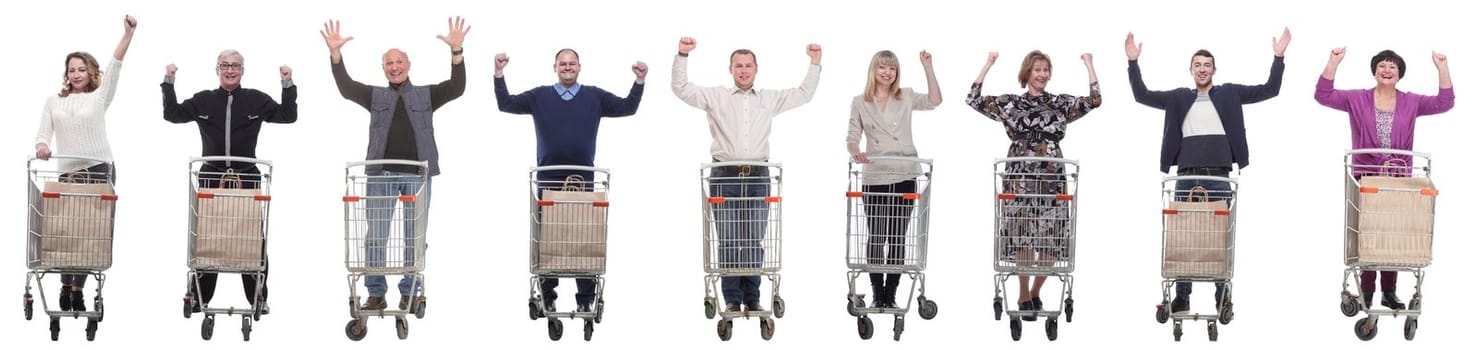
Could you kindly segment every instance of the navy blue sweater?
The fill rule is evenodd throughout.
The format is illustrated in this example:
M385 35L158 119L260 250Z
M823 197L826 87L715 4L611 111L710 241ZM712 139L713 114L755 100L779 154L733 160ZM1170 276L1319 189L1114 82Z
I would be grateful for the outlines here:
M495 78L495 95L499 110L506 113L532 115L537 141L537 166L560 165L572 165L593 166L599 125L601 117L624 117L636 114L644 88L642 84L633 84L626 98L622 98L594 86L582 85L574 98L568 101L562 99L552 86L540 86L517 95L510 95L504 78Z
M1242 106L1271 99L1279 94L1284 68L1284 58L1275 56L1266 83L1259 85L1247 85L1227 83L1213 86L1208 92L1215 109L1218 113L1230 145L1234 162L1241 168L1246 168L1250 164ZM1141 75L1141 71L1137 61L1129 61L1128 72L1132 91L1136 101L1149 107L1164 110L1164 124L1160 165L1160 172L1168 173L1171 166L1176 165L1181 150L1182 134L1182 126L1189 110L1197 98L1197 91L1192 88L1179 88L1167 91L1155 91L1147 89Z

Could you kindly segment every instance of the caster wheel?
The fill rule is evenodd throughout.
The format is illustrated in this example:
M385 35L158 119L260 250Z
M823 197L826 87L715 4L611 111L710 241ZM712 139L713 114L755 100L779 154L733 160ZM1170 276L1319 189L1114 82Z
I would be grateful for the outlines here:
M1405 322L1404 329L1404 336L1406 340L1410 341L1414 339L1418 326L1418 319L1414 318L1408 317Z
M704 311L705 317L709 319L713 319L716 315L717 311L717 306L714 300L710 298L704 300Z
M354 341L361 341L367 334L367 326L365 321L361 319L355 319L348 322L345 329L346 335L348 338Z
M1209 341L1216 342L1218 339L1218 335L1219 335L1217 326L1215 322L1208 322L1208 337Z
M590 341L592 338L594 330L594 322L591 320L584 321L583 334L583 339L586 341Z
M865 303L861 297L856 295L849 295L847 305L847 310L848 314L855 317L860 317L864 314L858 309L865 308Z
M550 340L557 341L561 339L564 330L562 323L559 319L552 318L548 320L548 333Z
M594 323L601 323L603 318L604 304L603 298L601 299L597 299L594 308L595 312Z
M1046 330L1046 335L1049 341L1055 341L1058 336L1058 322L1056 316L1048 318L1045 326Z
M101 298L95 298L94 305L94 310L99 314L96 318L96 322L101 323L103 320L105 314L104 310L104 306Z
M408 321L403 318L396 318L396 328L397 338L402 340L407 339L409 330Z
M760 323L760 334L762 339L767 341L772 339L775 329L775 323L772 319L768 318L761 318Z
M415 317L418 319L423 319L426 313L426 302L424 299L416 300L415 307Z
M536 320L544 315L540 307L538 299L531 298L528 303L529 311L529 318L532 320Z
M252 328L252 319L248 317L243 316L242 321L242 326L241 330L243 335L243 341L250 341L250 335Z
M857 318L858 335L861 339L866 340L871 339L873 335L874 331L873 323L869 317L863 316Z
M719 320L717 328L718 337L723 341L727 341L731 339L733 333L732 324L732 320Z
M994 316L995 320L999 321L1003 312L1003 303L1001 297L996 297L993 302Z
M214 321L214 317L207 315L205 319L202 322L200 334L203 340L211 340L213 336Z
M937 316L937 305L935 301L924 299L921 297L919 309L919 316L926 320L931 320Z
M1374 338L1377 333L1377 322L1370 318L1360 318L1355 324L1354 330L1358 339L1364 341L1368 341Z
M51 317L49 327L51 339L52 341L56 341L59 339L60 325L60 319L57 317Z
M1022 322L1019 317L1013 317L1010 321L1010 334L1013 341L1019 341L1021 337L1022 331Z
M1348 293L1344 293L1344 298L1341 300L1340 309L1343 315L1347 317L1353 317L1359 314L1360 308L1356 303L1354 297L1349 295Z
M24 309L25 320L31 320L33 317L33 300L31 294L25 294L24 297L23 309Z
M1063 311L1065 315L1065 320L1067 323L1071 323L1073 318L1074 308L1074 299L1070 298L1066 298L1065 303L1064 309Z
M1218 320L1221 324L1225 325L1230 323L1234 319L1234 314L1232 305L1229 301L1221 306L1218 314Z
M87 326L85 330L86 340L89 341L94 341L98 327L98 320L89 320Z
M772 299L772 311L773 315L777 318L783 318L785 311L785 303L783 299L777 296Z
M1178 322L1174 324L1173 331L1174 340L1177 342L1180 342L1183 335L1182 323Z
M1170 316L1168 309L1166 304L1162 303L1156 307L1156 312L1155 317L1157 322L1163 324L1169 320Z
M904 330L904 324L905 326L904 317L901 315L895 316L893 329L894 333L893 338L895 341L899 341Z
M183 303L183 314L184 318L188 319L192 317L193 312L193 308L191 299L187 296Z

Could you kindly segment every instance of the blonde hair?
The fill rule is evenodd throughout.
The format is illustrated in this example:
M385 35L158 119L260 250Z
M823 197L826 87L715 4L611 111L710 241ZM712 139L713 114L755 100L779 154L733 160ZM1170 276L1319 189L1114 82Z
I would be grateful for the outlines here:
M1029 79L1030 79L1034 63L1038 60L1046 62L1048 72L1052 71L1052 63L1049 57L1039 50L1034 50L1027 54L1027 55L1023 61L1018 76L1018 80L1021 87L1025 88Z
M883 50L874 54L870 63L867 75L867 83L864 91L862 94L864 101L870 102L874 102L874 94L877 88L877 83L875 77L877 69L882 66L891 66L897 68L899 67L899 59L891 50ZM896 100L901 100L902 94L899 84L901 76L901 70L895 74L893 82L889 88L889 94Z
M88 53L79 51L68 54L64 62L63 87L57 96L66 97L73 93L82 93L95 91L98 87L100 83L102 73L98 62L93 56ZM84 91L73 91L72 86L69 81L67 72L70 68L70 62L73 58L82 60L88 70L89 80L88 84L84 87Z

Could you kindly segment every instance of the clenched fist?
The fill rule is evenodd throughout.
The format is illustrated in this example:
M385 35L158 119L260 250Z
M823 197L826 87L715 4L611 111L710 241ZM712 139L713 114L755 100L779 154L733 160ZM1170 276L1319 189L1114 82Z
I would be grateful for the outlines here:
M632 70L636 76L637 83L643 83L648 71L648 66L644 62L638 61L632 65Z
M690 37L682 37L679 42L679 48L678 53L686 55L692 50L696 48L696 40Z
M170 64L166 66L166 77L173 78L175 77L175 74L177 70L177 68L175 64Z
M279 68L282 81L287 81L292 79L292 70L288 65L284 65Z

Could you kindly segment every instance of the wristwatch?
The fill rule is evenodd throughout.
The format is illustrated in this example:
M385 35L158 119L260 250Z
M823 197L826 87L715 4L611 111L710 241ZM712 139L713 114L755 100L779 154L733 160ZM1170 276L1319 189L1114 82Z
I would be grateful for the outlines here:
M461 48L457 48L459 49L453 50L451 51L452 55L460 55L463 53L463 49Z

